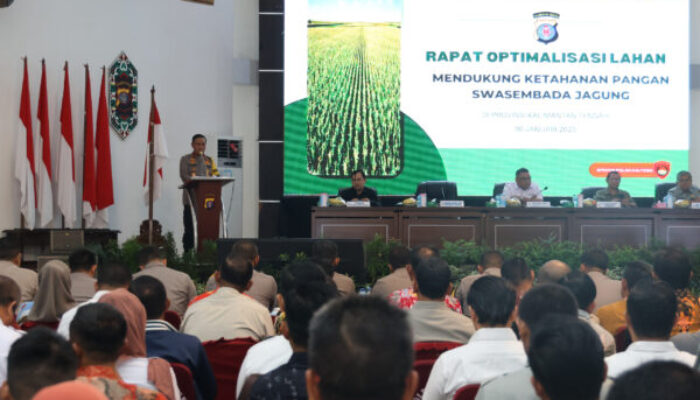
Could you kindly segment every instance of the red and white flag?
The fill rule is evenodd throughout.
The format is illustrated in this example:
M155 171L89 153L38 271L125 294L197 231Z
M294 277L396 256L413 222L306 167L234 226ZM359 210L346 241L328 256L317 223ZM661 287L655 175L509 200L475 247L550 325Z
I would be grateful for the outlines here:
M39 126L39 134L37 138L37 159L39 160L36 171L37 185L37 209L40 215L38 227L46 227L54 218L53 210L52 175L49 118L46 71L44 59L42 62L42 73L37 114Z
M82 215L85 221L85 227L91 227L96 209L96 201L97 197L96 192L95 169L95 153L93 119L91 92L91 86L89 72L89 67L85 64L85 101L84 124L84 147L83 174Z
M15 178L19 181L21 197L20 202L20 207L21 213L24 217L25 226L30 229L34 229L36 202L33 135L32 124L32 116L31 112L27 62L26 57L24 60L24 72L20 104L19 117L21 122L16 142L15 161Z
M73 144L73 131L71 105L68 65L66 61L64 69L64 84L60 118L61 128L61 136L59 144L58 177L58 206L64 218L64 224L66 228L73 228L76 218L76 195L75 174Z
M153 140L154 150L154 161L153 192L153 201L157 200L161 195L163 176L163 169L168 158L168 152L164 133L155 100L153 100L152 105L147 143L146 159L143 183L146 204L148 204L149 190L148 177L149 169L148 160L150 149L150 144Z
M106 90L105 82L106 78L106 71L103 66L103 71L99 98L96 129L96 139L95 141L97 153L96 188L96 207L97 211L93 225L94 228L105 229L109 227L107 208L114 204L112 175L109 127L109 118L107 109Z

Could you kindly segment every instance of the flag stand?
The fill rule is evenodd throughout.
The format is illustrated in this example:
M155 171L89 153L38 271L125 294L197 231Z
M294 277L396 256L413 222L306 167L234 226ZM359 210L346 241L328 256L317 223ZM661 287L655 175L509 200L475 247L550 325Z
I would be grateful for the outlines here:
M155 160L154 145L155 140L154 133L155 128L154 115L155 103L154 96L156 87L152 86L151 93L151 108L149 117L148 136L148 176L148 220L144 220L141 224L140 229L140 233L138 239L139 242L150 245L165 243L165 239L162 235L162 228L159 222L153 219L153 206L154 200L153 196L154 186L154 177L155 169L154 164Z

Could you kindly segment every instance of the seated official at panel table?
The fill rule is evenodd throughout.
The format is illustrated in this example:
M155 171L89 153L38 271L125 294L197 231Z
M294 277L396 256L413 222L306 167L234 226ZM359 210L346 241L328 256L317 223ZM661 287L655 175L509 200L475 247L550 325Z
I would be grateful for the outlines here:
M366 180L365 173L361 170L356 170L351 173L352 186L344 189L340 189L337 195L347 201L369 201L371 205L376 206L378 203L377 191L373 188L365 186Z
M637 205L628 192L620 189L619 188L621 177L618 171L611 171L606 175L607 188L597 191L593 200L607 202L612 202L619 201L623 207L636 207Z
M693 202L700 202L700 190L692 184L692 175L687 171L680 171L677 175L676 185L668 191L674 202L678 200L687 200Z
M532 182L529 171L525 168L521 168L516 171L515 178L516 176L515 182L507 182L504 187L503 192L503 198L507 201L513 199L517 199L524 203L528 201L543 201L542 193L537 184Z

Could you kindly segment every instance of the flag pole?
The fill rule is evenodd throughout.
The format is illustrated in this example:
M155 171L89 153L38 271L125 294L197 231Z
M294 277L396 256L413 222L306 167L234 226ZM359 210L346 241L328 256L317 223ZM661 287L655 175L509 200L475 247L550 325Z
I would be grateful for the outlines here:
M148 138L149 145L148 148L148 176L149 180L148 184L149 192L148 198L149 208L148 216L149 220L148 227L148 244L153 245L153 206L154 198L153 200L154 180L154 135L154 99L155 87L153 84L151 91L151 107L149 119Z
M85 208L84 193L83 198L81 202L81 229L85 231L86 225L86 221L84 212ZM86 83L89 76L89 66L86 62L84 65L85 71L85 77ZM84 111L84 126L83 133L88 129L86 129L87 119L86 114ZM84 139L83 148L85 153L85 134L83 138ZM85 188L85 184L83 182L83 193ZM83 157L85 157L84 153ZM84 180L84 174L83 178ZM84 169L83 172L84 173Z

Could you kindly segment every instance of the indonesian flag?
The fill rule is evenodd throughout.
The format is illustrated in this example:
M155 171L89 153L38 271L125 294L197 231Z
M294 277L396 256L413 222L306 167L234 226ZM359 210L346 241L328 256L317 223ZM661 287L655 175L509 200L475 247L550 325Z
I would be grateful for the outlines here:
M94 228L107 229L109 224L108 219L107 208L114 204L111 162L111 155L108 117L105 82L106 78L106 71L103 66L103 71L99 98L96 129L97 168L96 173L96 190L97 196L96 200L97 212L93 225Z
M61 136L59 146L58 175L58 206L64 218L64 223L67 228L73 228L76 218L76 193L73 142L73 133L69 79L68 64L67 61L64 68L64 84L60 118L61 128Z
M154 149L154 168L155 172L153 178L153 202L160 197L163 177L163 168L168 158L168 152L164 133L155 100L153 100L151 112L150 116L149 133L147 140L147 147L145 167L143 183L146 204L148 204L149 191L148 178L149 168L148 161L151 141L153 141Z
M20 209L21 213L24 217L26 227L30 229L34 229L36 201L34 165L34 150L33 141L32 118L30 102L27 61L25 57L24 62L24 72L20 104L19 116L21 123L16 142L15 161L15 178L19 181L21 197L20 202Z
M52 189L50 135L48 102L46 72L44 60L42 60L42 73L37 114L39 126L39 133L37 147L40 157L36 172L37 182L37 208L40 214L39 227L46 227L53 219L53 198Z
M85 64L85 103L84 126L84 149L83 172L83 192L82 197L83 203L82 210L82 214L85 221L85 227L91 227L96 209L96 201L97 197L96 192L95 169L95 154L94 135L90 77L89 74L89 67Z

